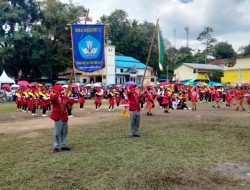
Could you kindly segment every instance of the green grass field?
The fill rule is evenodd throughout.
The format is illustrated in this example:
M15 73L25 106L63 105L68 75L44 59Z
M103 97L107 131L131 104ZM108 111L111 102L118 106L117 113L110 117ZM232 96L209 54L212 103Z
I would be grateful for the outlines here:
M142 111L140 131L142 136L134 139L128 138L127 133L129 119L120 118L115 121L88 125L70 126L68 137L68 143L73 151L67 152L52 153L52 146L53 128L46 130L38 130L39 136L27 138L16 135L0 134L0 189L66 189L145 189L250 189L250 181L239 179L214 171L214 164L219 161L250 162L250 154L249 147L250 143L249 118L235 117L228 118L227 111L221 115L210 115L211 111L198 114L199 112L180 111L176 114L172 113L165 115L161 114L151 117L144 116ZM1 113L6 113L16 109L12 104L0 104ZM113 115L118 118L118 111ZM0 128L4 126L0 122ZM206 105L202 106L207 109Z
M0 114L5 113L14 112L16 110L16 106L14 102L10 102L6 103L0 103Z

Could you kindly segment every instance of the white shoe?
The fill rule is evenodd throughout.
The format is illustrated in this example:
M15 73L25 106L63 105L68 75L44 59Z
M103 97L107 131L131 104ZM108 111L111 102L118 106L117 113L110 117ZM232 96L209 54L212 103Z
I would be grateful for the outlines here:
M72 115L68 116L71 117L75 117Z
M35 114L32 114L32 116L35 116Z
M108 111L111 111L109 108Z
M81 107L79 110L83 110Z
M42 116L45 117L47 115L43 114Z

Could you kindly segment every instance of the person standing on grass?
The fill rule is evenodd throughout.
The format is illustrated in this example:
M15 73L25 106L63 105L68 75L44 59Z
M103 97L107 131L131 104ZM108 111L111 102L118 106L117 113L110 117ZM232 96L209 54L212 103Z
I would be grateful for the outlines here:
M194 87L191 93L191 97L192 107L192 111L196 111L196 104L197 106L198 96L197 89Z
M220 108L219 104L220 100L220 96L218 90L215 88L213 92L213 96L214 102L212 107L213 107L216 108L214 107Z
M84 93L82 92L83 91L79 92L79 100L80 108L78 109L83 110L84 105L85 101Z
M230 91L229 88L226 92L225 98L226 104L226 106L230 107L232 102L232 96Z
M136 86L135 84L131 84L128 86L128 90L127 93L129 105L130 117L129 135L129 137L140 137L139 133L140 117L140 112L139 97L139 93L136 92Z
M110 110L114 111L115 98L115 94L113 92L113 88L111 87L110 86L109 91L107 96L109 101L109 106L108 111L112 111Z
M55 92L54 94L51 94L49 100L50 100L53 107L50 116L51 119L54 120L54 138L53 142L54 152L65 151L70 151L70 149L66 144L66 140L68 129L68 119L67 106L68 100L66 95L63 95L63 89L61 85L55 85L53 88Z
M149 87L145 89L146 104L147 114L148 116L152 116L152 111L151 113L152 108L156 107L155 106L154 102L153 93L150 87Z
M246 111L242 104L243 104L244 94L244 92L243 88L239 87L236 87L235 90L235 98L237 103L237 107L236 107L235 111L239 111L240 106L242 109L242 111Z

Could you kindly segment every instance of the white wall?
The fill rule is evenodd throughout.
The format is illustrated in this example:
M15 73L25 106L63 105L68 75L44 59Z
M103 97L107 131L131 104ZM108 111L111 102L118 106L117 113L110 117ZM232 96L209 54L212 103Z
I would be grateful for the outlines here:
M174 74L176 74L176 78L181 81L184 80L190 79L193 80L197 79L197 73L193 73L193 68L189 67L185 65L182 65L180 66L176 69L174 70Z
M109 84L115 84L115 46L109 45L111 46L106 46L105 50L106 54L106 73L103 74L106 74L106 81L103 81Z

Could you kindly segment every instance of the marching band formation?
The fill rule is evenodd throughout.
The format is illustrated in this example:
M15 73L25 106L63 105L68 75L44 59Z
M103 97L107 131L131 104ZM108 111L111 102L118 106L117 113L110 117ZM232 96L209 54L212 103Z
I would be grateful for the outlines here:
M195 111L197 110L197 102L208 101L206 102L211 102L212 107L216 108L220 108L223 101L229 107L236 104L235 112L241 110L246 111L242 103L245 98L249 106L250 104L250 95L249 97L250 90L238 86L234 87L230 86L226 87L219 87L213 86L209 87L205 86L202 87L194 86L195 87L172 84L165 86L147 86L142 89L138 86L135 91L139 94L139 100L140 108L146 108L148 117L153 115L152 111L156 103L162 108L164 113L169 113L170 110L183 109ZM116 87L96 87L92 88L88 87L81 87L71 88L70 92L66 96L66 89L62 88L61 94L67 98L67 102L66 107L69 117L72 117L72 109L74 104L79 103L79 109L83 110L86 98L92 99L94 104L94 108L97 112L102 106L102 99L108 99L109 104L107 108L108 111L114 111L115 107L123 107L122 116L124 117L128 117L128 113L129 103L128 98L129 86L121 85ZM46 116L51 110L51 98L54 94L56 85L53 87L18 87L16 94L16 99L17 111L28 112L35 116L38 112L42 112L42 116ZM188 101L190 101L191 107L186 106Z
M221 108L221 102L225 102L225 105L229 107L236 105L235 111L246 111L243 105L244 97L246 100L250 110L250 90L235 86L219 87L213 86L209 87L205 86L185 86L177 84L173 84L162 86L148 86L142 87L131 84L128 86L122 85L115 87L96 87L92 88L88 87L79 87L65 89L60 85L57 84L52 87L21 87L17 89L16 98L17 111L29 112L33 115L36 115L40 111L42 112L42 116L47 116L47 112L51 112L50 117L54 122L53 152L66 151L70 151L70 148L66 145L66 140L68 128L68 117L73 117L72 110L74 104L79 102L79 109L83 110L86 98L92 99L94 104L94 108L97 112L101 109L103 99L108 99L109 106L106 109L110 112L114 111L115 107L123 107L122 113L122 117L130 117L130 122L128 131L129 137L135 138L140 137L139 131L140 119L140 110L146 108L148 117L153 115L152 111L157 103L164 113L168 113L172 110L188 110L197 111L197 102L201 102L205 101L210 102L213 108ZM191 107L186 106L188 101L190 101Z

